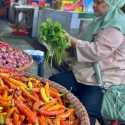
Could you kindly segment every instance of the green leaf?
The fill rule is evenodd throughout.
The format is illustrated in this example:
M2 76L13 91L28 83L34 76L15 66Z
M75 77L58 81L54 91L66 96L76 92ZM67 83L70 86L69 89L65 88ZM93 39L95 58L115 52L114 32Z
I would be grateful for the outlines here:
M56 62L56 63L60 65L62 63L64 56L65 58L65 52L66 54L65 49L66 49L70 47L68 38L67 37L65 34L65 30L63 29L61 24L60 23L56 21L57 22L55 22L51 20L53 19L49 18L45 21L47 22L42 22L39 29L39 38L40 42L48 44L47 45L47 47L48 51L46 57L46 62L48 63L53 61L49 61L54 59ZM49 49L48 47L49 45Z

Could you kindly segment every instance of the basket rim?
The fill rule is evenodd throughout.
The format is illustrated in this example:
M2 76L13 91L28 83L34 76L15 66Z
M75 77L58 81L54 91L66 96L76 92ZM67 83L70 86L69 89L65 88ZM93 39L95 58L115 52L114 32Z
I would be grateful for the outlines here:
M27 54L29 57L30 63L26 64L22 67L20 68L16 68L16 70L20 72L20 71L24 71L30 68L33 64L33 60L31 56Z

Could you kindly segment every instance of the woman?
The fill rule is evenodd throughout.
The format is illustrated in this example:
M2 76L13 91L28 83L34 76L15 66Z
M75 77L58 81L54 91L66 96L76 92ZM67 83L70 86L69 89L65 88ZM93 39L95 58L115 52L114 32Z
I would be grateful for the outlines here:
M96 78L97 72L96 74L95 69L93 66L98 63L101 69L101 71L103 78L103 83L106 85L125 83L125 35L124 37L125 31L125 16L123 12L119 9L125 4L125 0L95 0L94 3L94 9L96 17L96 19L92 22L88 28L86 33L83 34L84 40L82 41L70 36L69 36L71 43L72 47L76 48L77 57L77 61L73 67L73 68L72 72L67 72L59 74L56 75L51 77L50 79L59 83L63 85L69 89L72 89L72 92L77 96L78 96L81 101L85 106L89 114L90 118L91 125L95 125L95 119L97 119L103 124L100 111L103 95L102 90Z

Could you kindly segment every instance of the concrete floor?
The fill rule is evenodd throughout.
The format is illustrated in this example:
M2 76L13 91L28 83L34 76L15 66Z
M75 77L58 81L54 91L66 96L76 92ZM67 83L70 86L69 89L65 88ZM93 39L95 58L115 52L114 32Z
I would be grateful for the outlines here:
M9 23L8 22L4 20L0 20L0 40L5 41L9 43L13 46L17 48L20 48L24 50L30 49L34 50L38 49L36 50L41 50L41 48L38 42L39 41L36 41L30 37L28 36L15 36L11 34L12 30ZM44 77L48 78L50 76L53 74L56 74L58 71L53 68L52 68L48 65L44 65ZM37 65L35 61L33 65L28 71L29 72L35 74L37 74Z

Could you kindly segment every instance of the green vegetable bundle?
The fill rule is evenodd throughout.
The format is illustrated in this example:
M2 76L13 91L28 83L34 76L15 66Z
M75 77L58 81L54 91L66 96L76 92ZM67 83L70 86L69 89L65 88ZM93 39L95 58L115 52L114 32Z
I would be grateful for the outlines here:
M65 34L65 30L63 29L61 24L58 22L56 22L52 21L50 18L46 20L46 22L41 23L39 31L39 39L42 43L46 45L48 51L47 52L46 57L46 61L47 63L52 62L53 58L54 60L57 64L61 64L66 54L66 51L65 50L70 47L69 40L66 36Z

